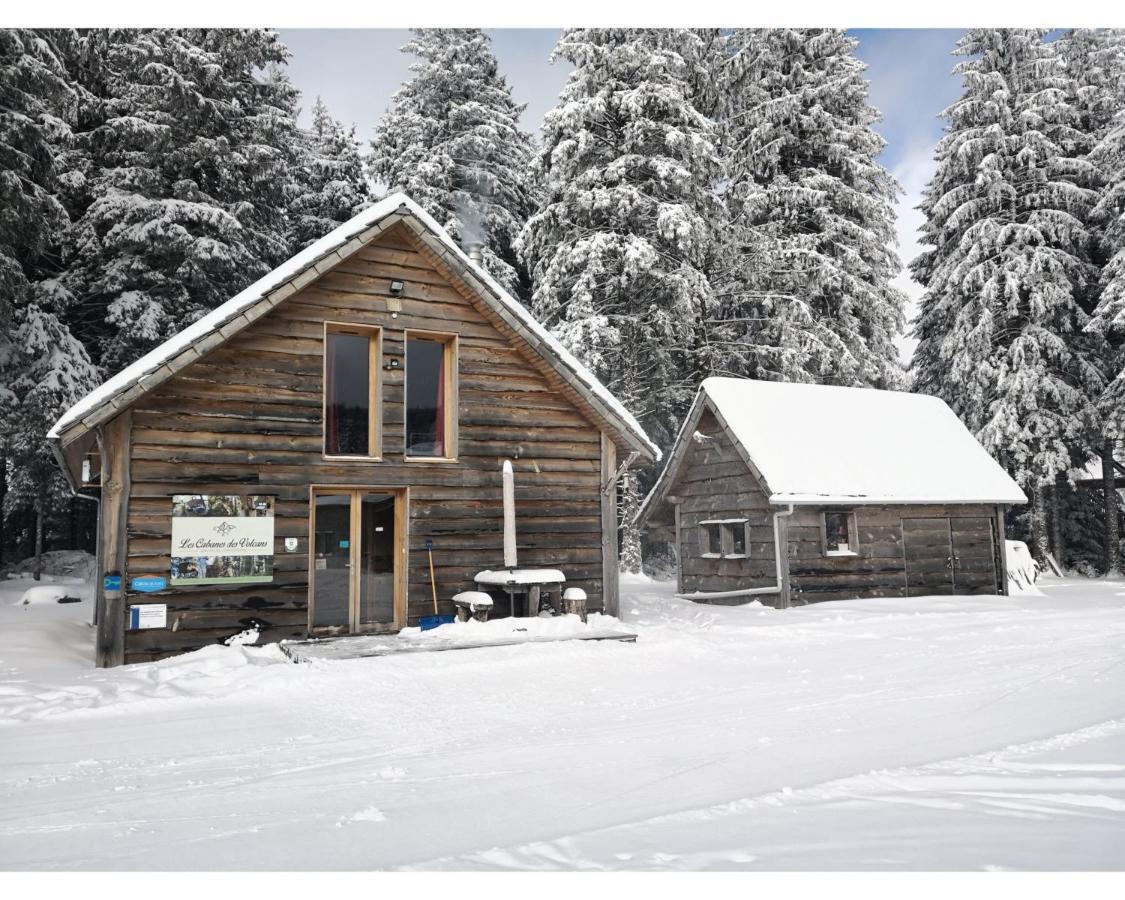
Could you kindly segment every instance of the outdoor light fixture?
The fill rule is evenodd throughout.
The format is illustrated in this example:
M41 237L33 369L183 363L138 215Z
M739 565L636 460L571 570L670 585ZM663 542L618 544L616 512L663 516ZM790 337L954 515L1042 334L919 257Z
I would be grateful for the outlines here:
M390 358L386 363L384 367L386 369L395 370L399 369L400 365L398 358Z
M404 291L404 282L400 280L392 280L390 283L390 291L393 296L400 296Z

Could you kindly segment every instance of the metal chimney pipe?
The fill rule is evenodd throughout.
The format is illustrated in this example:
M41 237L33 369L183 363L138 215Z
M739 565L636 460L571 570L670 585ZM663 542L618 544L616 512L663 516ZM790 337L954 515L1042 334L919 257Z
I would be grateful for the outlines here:
M476 241L466 243L465 249L467 255L472 262L478 265L483 265L483 243Z

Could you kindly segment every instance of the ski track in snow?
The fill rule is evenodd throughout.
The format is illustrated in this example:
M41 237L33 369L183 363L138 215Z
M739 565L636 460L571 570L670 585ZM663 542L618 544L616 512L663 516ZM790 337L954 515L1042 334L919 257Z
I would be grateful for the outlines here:
M1122 868L1125 849L1125 583L1075 580L1044 582L1046 597L955 597L845 601L780 612L758 607L706 607L675 600L666 585L626 580L621 617L640 636L637 644L575 642L292 665L275 647L215 647L158 663L94 671L87 604L15 606L11 585L0 585L0 869L779 869Z

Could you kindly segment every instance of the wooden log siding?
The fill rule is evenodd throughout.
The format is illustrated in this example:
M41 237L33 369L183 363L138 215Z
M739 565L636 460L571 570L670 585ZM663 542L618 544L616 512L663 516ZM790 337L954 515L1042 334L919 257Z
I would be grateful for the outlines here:
M709 410L703 412L696 430L710 438L705 442L691 444L672 492L678 498L680 579L679 588L682 592L735 590L776 584L772 509L765 494L748 469L736 448ZM746 518L750 525L746 559L706 558L700 539L701 521ZM758 597L763 603L777 602L771 594Z
M788 541L793 605L855 597L908 596L902 526L902 518L993 517L996 507L978 504L952 505L908 504L879 506L858 505L850 508L856 525L856 556L825 556L823 540L823 507L798 506L790 520Z
M293 295L226 344L210 352L137 402L133 410L127 556L129 576L170 574L171 496L177 492L276 494L273 583L169 589L142 599L169 604L169 629L126 632L125 662L149 660L213 643L239 631L252 618L268 623L262 642L307 634L309 485L409 487L408 550L408 622L433 611L425 539L434 541L434 569L442 612L452 613L452 595L471 586L475 572L502 564L501 461L514 459L519 565L563 568L569 583L587 591L591 611L603 608L603 577L601 481L604 463L601 433L567 387L523 347L511 331L436 267L434 254L401 225ZM325 320L383 327L383 362L399 358L399 368L382 370L382 463L322 458L322 357ZM406 328L459 336L458 458L455 463L404 462L403 358ZM397 313L391 311L390 279L406 282ZM297 552L284 551L284 537L297 537Z

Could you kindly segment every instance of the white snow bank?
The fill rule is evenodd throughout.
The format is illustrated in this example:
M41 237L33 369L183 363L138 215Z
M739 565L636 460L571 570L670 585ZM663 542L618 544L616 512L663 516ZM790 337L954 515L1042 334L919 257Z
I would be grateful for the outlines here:
M943 401L931 396L892 391L729 378L707 378L701 386L768 484L771 503L1027 503L1025 494L984 449Z
M1044 596L894 598L840 601L781 611L756 606L708 608L673 598L674 584L630 576L623 579L621 627L640 635L636 644L582 641L284 665L266 649L217 647L161 663L92 671L92 631L75 617L77 606L0 606L0 869L320 870L479 869L1120 869L1125 832L1125 680L1120 676L1125 625L1125 580L1041 579ZM459 626L464 634L514 624L497 621ZM535 620L530 628L579 627L575 621ZM78 635L86 641L81 660L67 657ZM15 719L4 704L13 699L25 706ZM82 706L93 689L103 705Z
M416 627L403 629L399 634L401 640L424 642L429 641L474 643L496 639L506 639L516 636L531 638L542 637L553 637L622 630L620 620L614 617L597 613L588 614L587 622L583 622L579 616L571 614L553 616L548 614L542 614L536 617L510 617L494 619L484 622L471 619L465 622L454 622L424 631Z
M18 605L47 604L53 604L61 602L68 602L81 601L81 596L77 596L76 585L82 585L81 580L75 579L73 584L68 586L60 583L42 584L31 587L24 591L17 603Z
M1038 566L1035 562L1025 542L1021 541L1007 540L1006 544L1008 589L1010 594L1021 594L1043 596L1042 592L1035 584L1038 577Z

